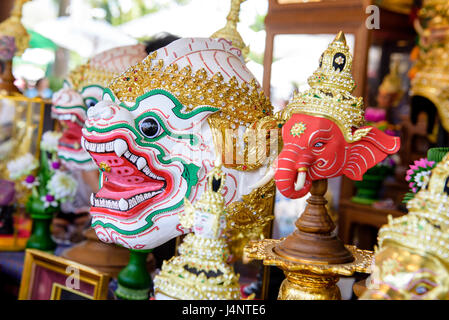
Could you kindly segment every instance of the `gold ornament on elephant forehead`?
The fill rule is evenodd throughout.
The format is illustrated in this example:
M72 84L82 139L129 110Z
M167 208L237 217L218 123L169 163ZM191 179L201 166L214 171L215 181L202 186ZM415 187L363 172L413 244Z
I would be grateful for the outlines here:
M352 57L343 32L340 31L334 40L323 53L320 59L318 68L307 81L311 88L304 92L294 94L293 98L286 108L280 112L278 118L285 121L291 117L294 113L299 113L326 118L336 123L341 130L347 142L356 142L368 134L369 129L357 129L365 124L363 105L363 101L361 97L353 97L351 94L355 87L355 83L351 74L352 62Z
M298 137L302 135L305 131L306 129L306 125L302 122L298 122L293 125L290 131L290 133L292 136L296 136Z

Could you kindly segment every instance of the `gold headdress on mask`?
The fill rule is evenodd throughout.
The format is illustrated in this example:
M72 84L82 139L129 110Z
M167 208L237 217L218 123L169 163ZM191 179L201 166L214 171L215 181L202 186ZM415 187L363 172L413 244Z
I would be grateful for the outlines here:
M380 248L392 242L405 247L415 249L436 256L449 265L449 187L448 183L449 179L449 153L441 160L432 171L428 184L419 191L412 200L407 203L409 213L401 217L393 219L389 217L388 224L381 228L378 235L378 243Z
M368 133L370 128L357 130L353 133L353 128L358 128L364 124L364 118L363 101L361 97L353 97L351 94L355 87L355 83L351 74L352 62L352 56L346 43L344 33L340 31L334 40L322 54L319 61L319 66L312 76L308 78L308 83L311 88L304 92L294 94L293 98L281 114L281 118L285 120L290 118L292 114L298 113L327 118L336 123L341 130L347 142L353 142L358 140Z
M4 21L0 25L0 36L9 36L14 37L17 50L15 54L17 56L21 56L26 49L27 49L29 44L30 36L21 22L22 14L22 8L24 4L31 0L16 0L12 11L10 17Z
M402 90L402 80L399 73L399 65L398 61L395 61L391 64L390 71L384 78L382 82L379 87L379 91L381 91L385 93L400 93Z
M95 84L100 86L106 87L111 80L119 74L104 69L92 67L89 60L88 62L77 67L72 71L70 73L68 77L72 85L75 90L80 91L84 87Z
M241 295L239 289L239 276L235 274L233 268L226 261L229 256L229 250L225 240L222 236L226 221L226 212L224 206L224 199L221 193L225 180L225 176L220 167L215 167L208 175L207 189L194 206L185 198L185 210L180 217L180 221L184 228L194 228L194 233L187 234L179 248L179 256L172 257L169 261L164 261L160 274L155 277L154 281L156 297L158 299L158 293L172 298L186 300L233 300L240 299ZM202 229L195 229L203 222L201 217L202 213L212 219L212 233L208 233ZM199 219L194 215L200 215Z
M411 82L410 96L421 96L430 100L437 108L443 127L449 131L449 2L444 0L425 0L419 14L420 20L427 22L423 29L416 29L420 34L420 49L417 62L413 69L417 71Z
M189 112L206 105L212 106L221 110L208 117L208 121L214 133L214 137L226 137L226 130L242 127L250 128L253 123L266 116L272 115L273 107L264 94L256 80L252 79L249 83L244 82L240 83L234 75L227 82L219 71L210 76L204 68L193 71L189 65L180 69L176 63L166 65L163 59L156 59L166 54L154 51L143 60L112 80L108 86L121 101L135 102L138 97L153 89L163 89L173 93L176 98L185 106L185 111ZM236 29L240 7L242 0L232 0L231 10L227 18L228 22L224 28L213 34L211 38L223 38L232 42L232 46L240 49L244 53L247 48ZM232 145L235 154L234 159L243 159L239 161L223 161L225 167L241 170L253 170L262 166L261 157L255 159L248 155L249 151L247 144L241 148L237 147L238 142L235 138ZM216 147L222 149L223 157L231 151L222 148L224 144L215 139Z

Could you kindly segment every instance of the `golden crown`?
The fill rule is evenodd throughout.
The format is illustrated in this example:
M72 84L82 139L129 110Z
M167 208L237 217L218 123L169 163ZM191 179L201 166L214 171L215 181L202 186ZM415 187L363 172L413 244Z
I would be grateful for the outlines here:
M424 1L423 6L419 13L421 19L428 22L426 28L421 31L421 39L432 39L431 34L438 34L441 30L445 36L433 37L436 39L423 42L419 52L418 60L415 66L416 74L411 81L410 96L421 96L430 100L437 108L443 127L449 131L449 33L447 28L449 25L449 3L445 0Z
M382 82L379 87L379 91L381 91L387 93L400 93L402 90L402 80L399 73L399 64L396 60L391 66L390 71L384 78Z
M424 21L426 21L427 27L436 27L447 26L449 23L449 2L445 0L424 0L421 8L418 13L419 17Z
M245 44L241 36L237 30L237 24L239 21L240 4L247 0L231 0L231 6L230 11L227 17L227 22L225 26L221 29L215 32L211 37L216 39L223 38L227 40L231 41L233 46L240 49L244 57L248 56L249 51L249 47Z
M233 129L239 125L249 126L254 121L264 116L272 113L272 106L254 78L249 84L245 83L239 84L235 76L226 82L219 71L210 78L207 72L203 67L194 73L189 65L179 70L177 64L172 64L165 67L162 59L155 61L158 53L154 51L139 63L133 66L112 81L109 86L121 101L134 102L136 98L153 89L163 89L172 93L185 107L187 111L192 111L198 107L208 105L220 109L219 117L227 119L234 123Z
M209 213L215 215L216 217L213 228L215 233L217 234L219 230L220 216L226 215L226 212L224 208L224 200L221 193L225 182L225 175L220 166L218 167L214 167L210 173L208 173L207 189L195 203L193 206L188 199L184 198L184 206L185 208L183 212L179 213L179 218L180 222L184 228L192 228L194 221L194 217L195 211L200 211Z
M353 142L360 139L369 132L369 130L355 131L353 134L353 128L358 128L364 124L364 120L363 99L360 97L356 98L351 95L355 85L351 72L352 64L352 58L343 32L340 31L336 37L320 57L318 69L308 78L308 82L311 88L305 92L299 93L295 93L292 100L283 111L281 118L285 120L291 117L292 114L299 113L327 118L335 122L340 128L345 138L349 142Z
M179 248L179 255L173 257L169 260L163 262L161 272L155 277L154 281L155 293L159 292L172 298L184 300L237 300L241 298L239 282L239 275L234 273L233 267L227 264L224 257L230 253L223 239L212 241L208 239L197 237L191 232L184 239Z
M179 248L179 256L172 257L169 261L164 261L159 275L154 278L155 292L160 292L170 297L179 299L208 300L231 300L240 299L239 282L239 275L235 274L233 268L226 262L230 253L224 238L220 238L218 231L220 217L226 214L222 192L225 180L225 175L219 166L213 169L208 175L208 187L193 207L186 198L184 213L180 214L180 221L184 227L189 228L193 226L193 217L196 211L200 211L215 214L217 218L213 228L215 229L215 238L205 238L192 233L186 236Z
M406 247L420 250L432 254L449 263L449 186L447 185L449 178L449 153L441 160L432 171L428 184L419 191L412 200L407 203L409 213L401 217L394 219L389 215L388 224L381 228L378 235L378 242L380 249L386 242L392 242Z
M90 60L88 62L79 66L72 71L69 75L69 79L74 88L79 91L84 87L91 85L100 85L106 87L111 80L119 74L107 70L95 68L90 64Z

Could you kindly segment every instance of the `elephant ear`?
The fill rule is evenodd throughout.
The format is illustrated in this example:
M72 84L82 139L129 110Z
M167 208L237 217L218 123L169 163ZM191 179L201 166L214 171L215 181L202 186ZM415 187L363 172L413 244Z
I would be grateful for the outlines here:
M353 180L361 180L365 172L372 167L386 158L388 155L396 153L400 147L400 138L388 135L377 128L372 127L368 134L366 135L358 141L350 144L349 157L343 172L347 177Z

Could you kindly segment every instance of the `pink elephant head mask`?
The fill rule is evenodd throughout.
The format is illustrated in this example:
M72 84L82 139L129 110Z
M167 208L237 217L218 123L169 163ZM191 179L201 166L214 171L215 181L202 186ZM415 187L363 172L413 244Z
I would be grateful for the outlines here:
M399 148L399 138L388 136L377 128L363 127L370 131L359 140L351 143L347 142L338 125L329 119L299 113L293 115L284 125L282 131L284 146L277 159L275 178L278 189L285 196L291 198L298 198L307 194L311 186L311 181L344 175L353 180L361 180L365 172L383 159L389 154L395 153Z
M306 195L309 191L313 180L325 179L344 175L353 180L361 180L367 170L383 160L390 154L396 153L400 146L399 138L388 135L376 128L364 126L363 103L361 98L355 98L351 94L355 86L351 73L352 58L343 33L340 33L321 56L319 67L307 81L312 88L304 92L295 94L293 99L282 113L281 117L286 120L282 128L283 148L275 162L274 169L274 176L277 187L284 196L291 198L298 198Z

